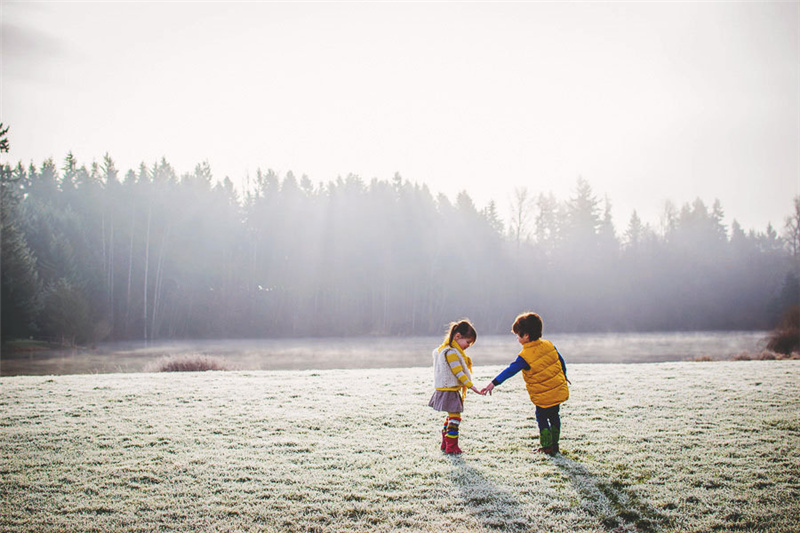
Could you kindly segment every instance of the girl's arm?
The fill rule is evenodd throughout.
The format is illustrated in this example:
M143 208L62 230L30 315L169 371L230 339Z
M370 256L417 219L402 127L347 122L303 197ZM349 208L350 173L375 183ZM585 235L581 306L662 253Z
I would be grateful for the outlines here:
M446 360L451 370L462 385L468 388L473 388L473 384L469 372L464 363L459 356L457 350L447 350L445 353Z

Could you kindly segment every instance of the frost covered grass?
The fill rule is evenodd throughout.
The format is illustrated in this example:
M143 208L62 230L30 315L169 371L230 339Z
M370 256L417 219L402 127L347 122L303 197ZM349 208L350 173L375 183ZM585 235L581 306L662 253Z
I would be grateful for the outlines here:
M562 455L554 458L535 453L536 422L520 376L504 384L490 397L469 396L462 429L463 457L444 456L439 450L441 416L427 407L431 377L429 368L303 371L255 371L164 374L120 374L2 378L0 402L0 531L453 531L523 531L583 532L606 531L796 531L800 518L800 366L796 360L626 365L570 364L571 398L562 408ZM481 386L502 367L476 367Z

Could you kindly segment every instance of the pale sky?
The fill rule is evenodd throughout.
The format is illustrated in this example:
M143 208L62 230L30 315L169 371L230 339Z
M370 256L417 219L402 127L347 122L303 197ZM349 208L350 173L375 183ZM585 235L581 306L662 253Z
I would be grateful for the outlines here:
M60 168L69 150L87 167L108 152L122 171L167 158L179 174L192 171L197 163L207 160L218 180L229 175L241 193L247 175L254 176L257 168L307 175L315 184L353 173L365 179L391 179L395 173L452 198L465 189L480 209L493 199L504 214L516 187L568 199L579 175L589 181L598 197L611 199L617 232L622 234L634 209L656 227L666 199L680 206L699 197L710 206L717 197L722 203L728 224L735 217L745 229L763 230L770 221L780 232L800 187L800 2L643 2L515 3L405 2L388 3L174 2L2 2L1 121L10 127L10 163L39 164L51 156Z

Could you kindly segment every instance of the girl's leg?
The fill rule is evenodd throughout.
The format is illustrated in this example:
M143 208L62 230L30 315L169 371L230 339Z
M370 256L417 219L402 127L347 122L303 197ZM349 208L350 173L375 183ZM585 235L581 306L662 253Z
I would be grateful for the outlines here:
M459 428L461 421L461 413L448 413L446 431L446 438L457 439L459 434Z
M461 421L461 413L457 412L450 412L448 415L448 424L445 439L445 449L446 453L458 454L462 453L458 446L459 429Z
M446 437L450 419L449 413L448 415L445 419L444 424L442 431L442 436L441 449L444 450L446 449Z

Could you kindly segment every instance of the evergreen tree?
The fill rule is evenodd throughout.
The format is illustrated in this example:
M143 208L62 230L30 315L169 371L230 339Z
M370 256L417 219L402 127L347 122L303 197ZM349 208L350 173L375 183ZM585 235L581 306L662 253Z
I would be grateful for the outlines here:
M644 226L640 218L638 215L636 210L634 210L630 219L625 235L625 248L630 251L637 252L643 240Z
M493 231L502 236L504 229L504 225L502 220L499 215L495 201L491 200L487 206L482 210L481 214L486 220Z
M607 257L611 258L616 255L619 249L619 243L614 225L611 211L612 206L610 201L606 195L604 202L604 206L603 215L599 223L598 230L598 243L601 249L601 253Z
M47 288L44 294L44 305L42 315L43 326L50 336L57 339L64 345L73 346L77 344L83 344L91 340L92 335L89 304L82 289L62 277Z
M534 226L535 226L535 242L537 247L544 256L552 259L560 246L562 234L563 222L566 217L563 212L563 207L556 199L552 192L547 194L539 194L536 200L536 206Z
M40 308L41 285L36 267L36 260L19 225L20 215L19 206L22 196L22 186L26 179L26 175L22 165L18 166L16 173L12 173L8 165L2 164L0 168L0 242L0 275L2 291L0 298L2 303L0 331L3 340L14 338L26 337L36 332L36 321ZM9 128L0 123L0 152L7 153L9 149L9 143L7 135Z
M595 196L589 182L580 176L577 181L574 196L567 202L567 213L565 238L571 252L581 251L591 253L597 245L598 231L601 225L599 202Z

